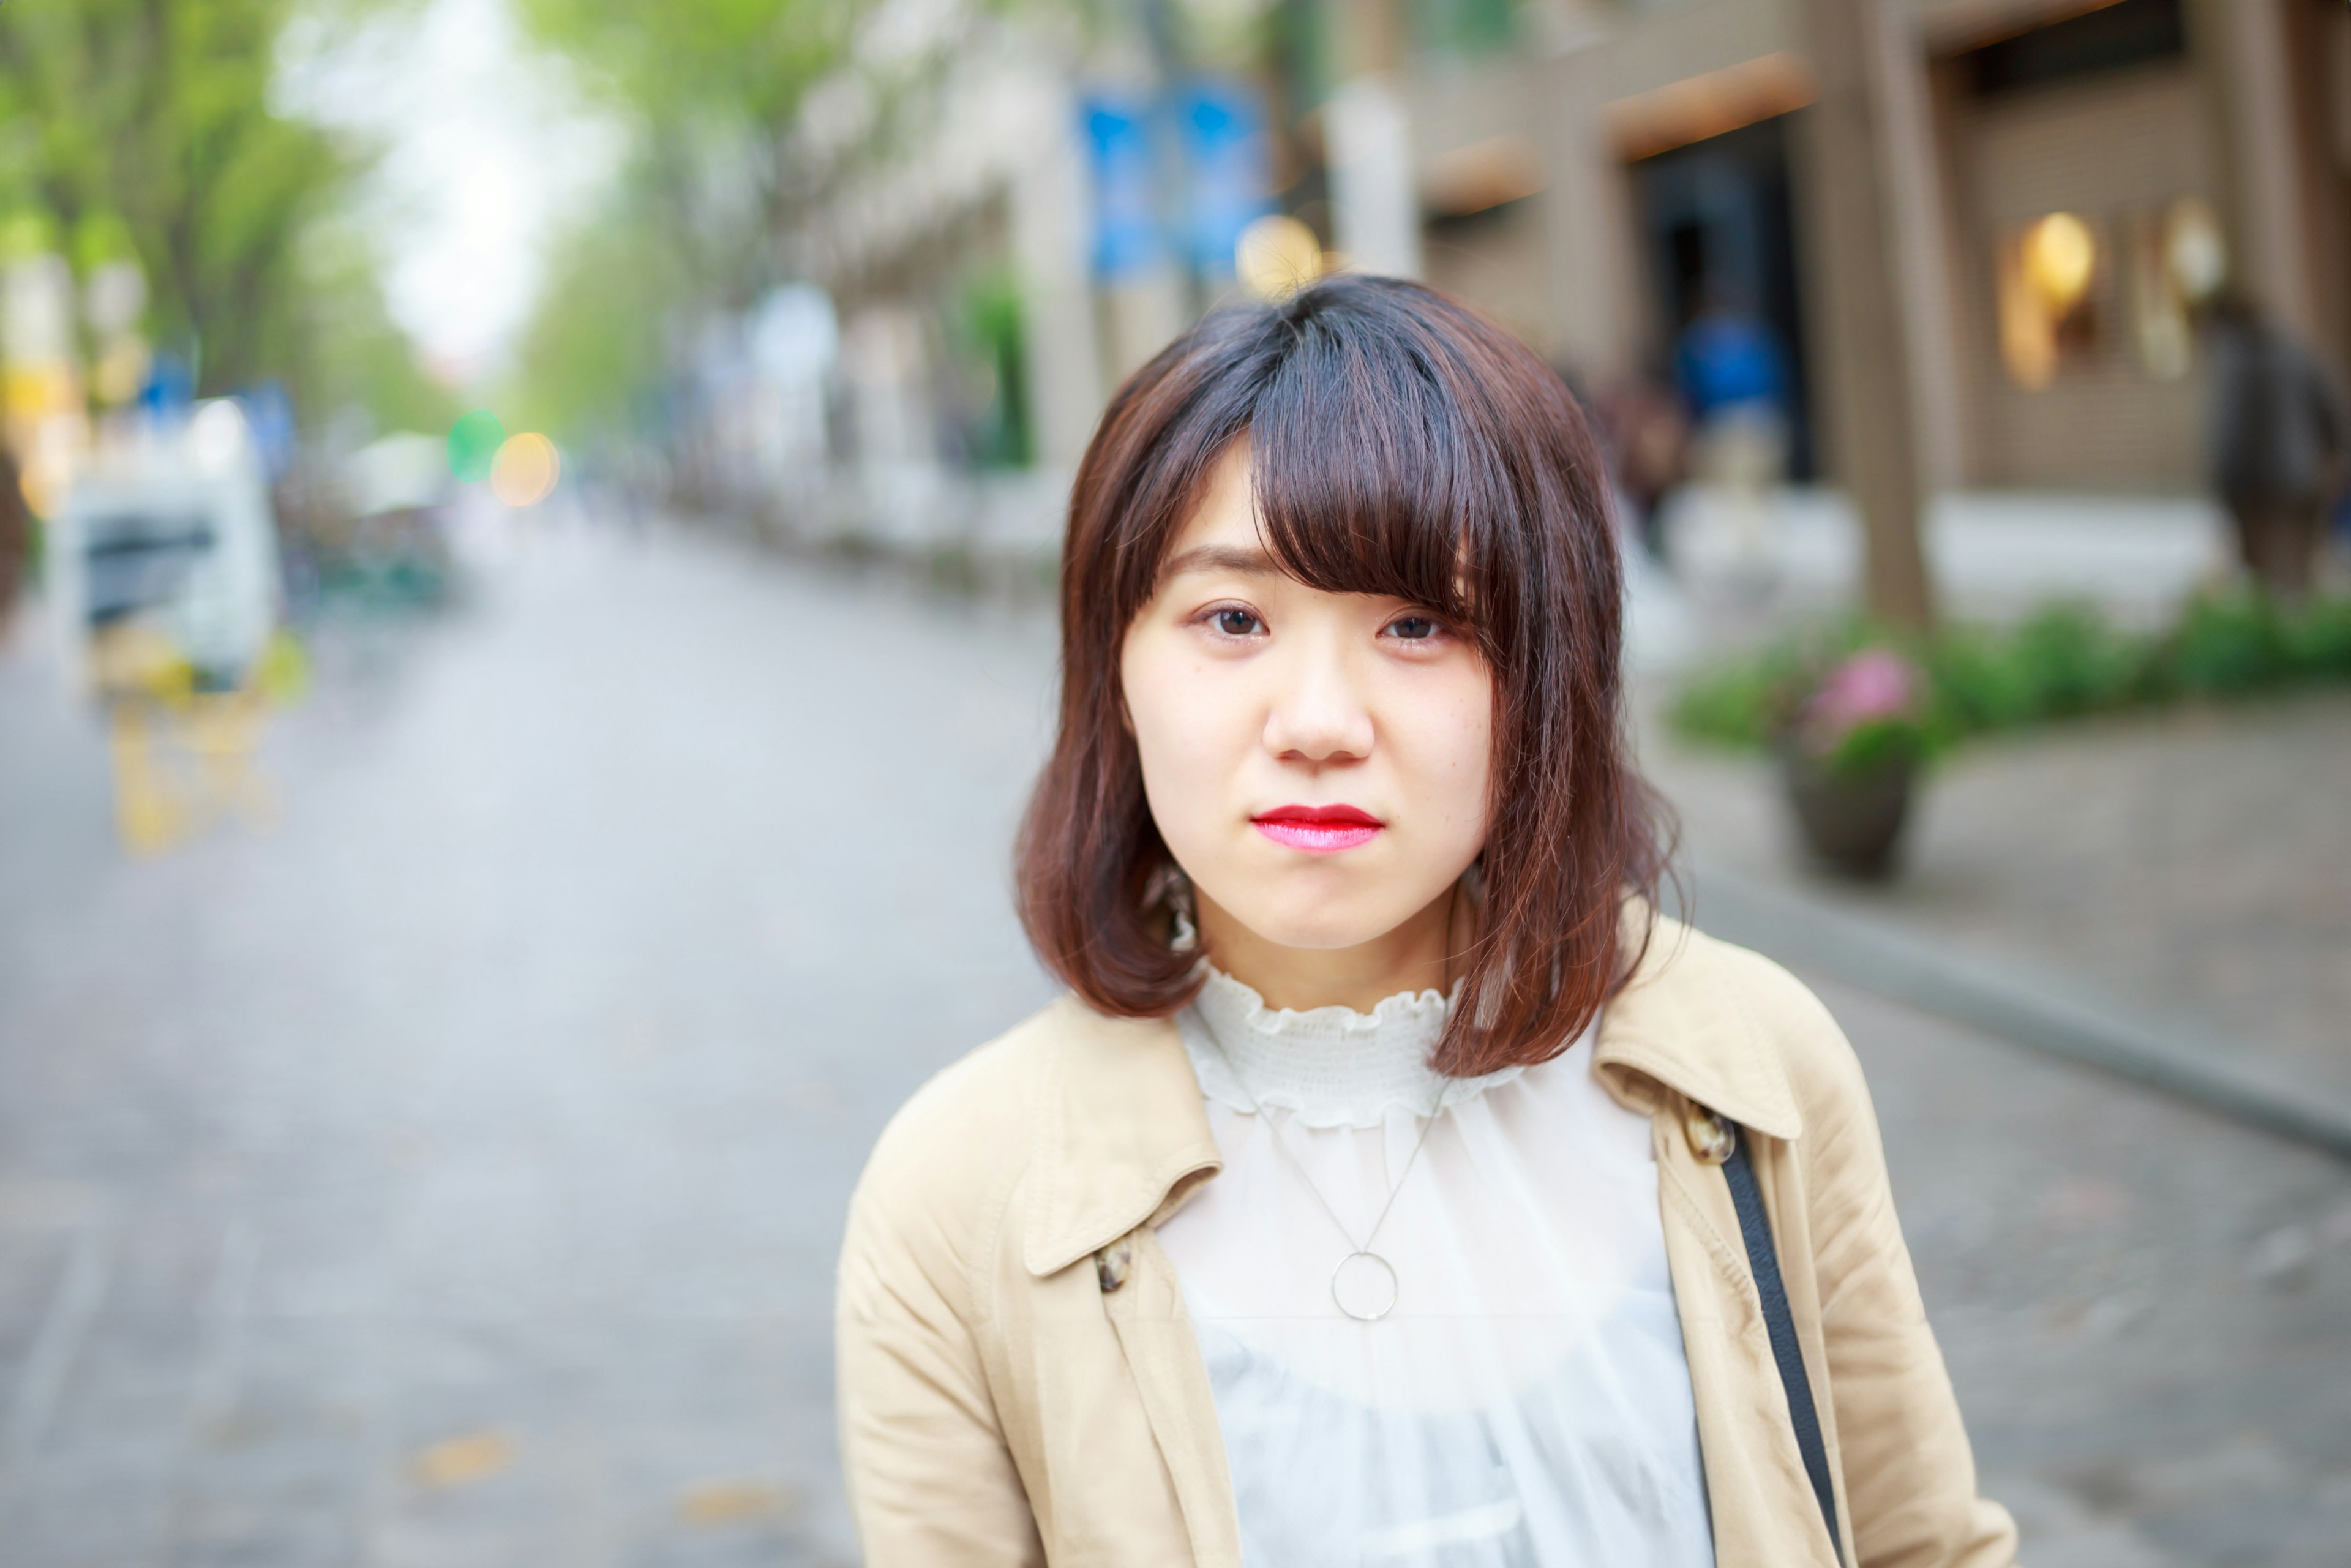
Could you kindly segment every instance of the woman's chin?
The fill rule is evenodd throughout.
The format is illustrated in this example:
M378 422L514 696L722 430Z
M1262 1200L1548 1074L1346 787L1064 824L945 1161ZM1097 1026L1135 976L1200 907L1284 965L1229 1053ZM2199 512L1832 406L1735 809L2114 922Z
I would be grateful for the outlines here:
M1412 911L1399 912L1386 908L1274 905L1253 910L1225 905L1230 914L1259 940L1282 947L1311 951L1342 951L1374 942L1392 932Z

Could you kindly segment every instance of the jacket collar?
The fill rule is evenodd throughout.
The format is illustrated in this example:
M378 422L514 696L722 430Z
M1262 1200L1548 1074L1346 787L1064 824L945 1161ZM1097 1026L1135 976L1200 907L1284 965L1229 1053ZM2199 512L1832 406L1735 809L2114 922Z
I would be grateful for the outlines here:
M1111 1019L1066 996L1047 1011L1049 1047L1035 1124L1034 1183L1023 1241L1023 1263L1034 1276L1050 1275L1181 1207L1196 1185L1223 1168L1196 1077L1173 1020ZM1606 1006L1595 1046L1595 1063L1618 1098L1650 1113L1660 1108L1654 1083L1774 1139L1794 1139L1802 1122L1778 1053L1759 1034L1707 948L1711 939L1660 915L1635 975Z
M1778 1050L1758 1031L1750 1010L1735 993L1713 939L1668 916L1656 916L1646 953L1630 979L1606 1005L1595 1047L1595 1064L1618 1099L1649 1112L1658 1108L1643 1078L1757 1132L1779 1140L1795 1140L1803 1130L1801 1113ZM1641 910L1628 911L1628 924L1640 918Z
M1050 1043L1035 1123L1034 1193L1029 1204L1022 1260L1030 1273L1042 1277L1058 1271L1177 1206L1196 1182L1222 1167L1194 1071L1172 1019L1120 1019L1096 1013L1072 996L1049 1009Z

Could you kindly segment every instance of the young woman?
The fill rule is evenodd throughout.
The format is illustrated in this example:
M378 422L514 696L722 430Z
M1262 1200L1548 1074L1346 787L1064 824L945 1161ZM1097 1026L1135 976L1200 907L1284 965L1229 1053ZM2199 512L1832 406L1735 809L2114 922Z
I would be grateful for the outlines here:
M1073 993L930 1082L884 1133L853 1201L839 1289L838 1386L844 1464L868 1562L876 1568L1021 1564L1467 1567L2008 1563L2013 1527L1976 1493L1970 1453L1894 1218L1871 1107L1851 1050L1815 999L1769 962L1662 919L1651 904L1664 853L1619 729L1619 568L1601 473L1579 412L1545 366L1490 323L1414 284L1352 277L1204 321L1135 375L1113 401L1077 476L1063 566L1061 727L1021 835L1019 901L1031 942Z

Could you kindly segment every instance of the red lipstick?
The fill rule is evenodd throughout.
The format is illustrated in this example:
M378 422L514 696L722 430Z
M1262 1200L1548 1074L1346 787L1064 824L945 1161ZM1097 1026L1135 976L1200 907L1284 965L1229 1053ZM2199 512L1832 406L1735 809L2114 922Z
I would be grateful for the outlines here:
M1332 852L1359 847L1374 839L1385 826L1380 820L1357 808L1343 803L1325 806L1285 805L1253 817L1252 823L1262 835L1286 847L1316 853Z

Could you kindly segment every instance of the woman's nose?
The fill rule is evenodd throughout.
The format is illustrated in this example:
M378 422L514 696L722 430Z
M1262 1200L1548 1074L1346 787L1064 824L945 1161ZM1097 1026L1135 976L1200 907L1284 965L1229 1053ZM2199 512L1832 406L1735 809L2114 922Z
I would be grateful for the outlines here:
M1278 758L1320 763L1359 759L1370 754L1374 732L1369 706L1356 674L1338 648L1301 648L1279 673L1281 684L1270 706L1264 735L1265 747Z

